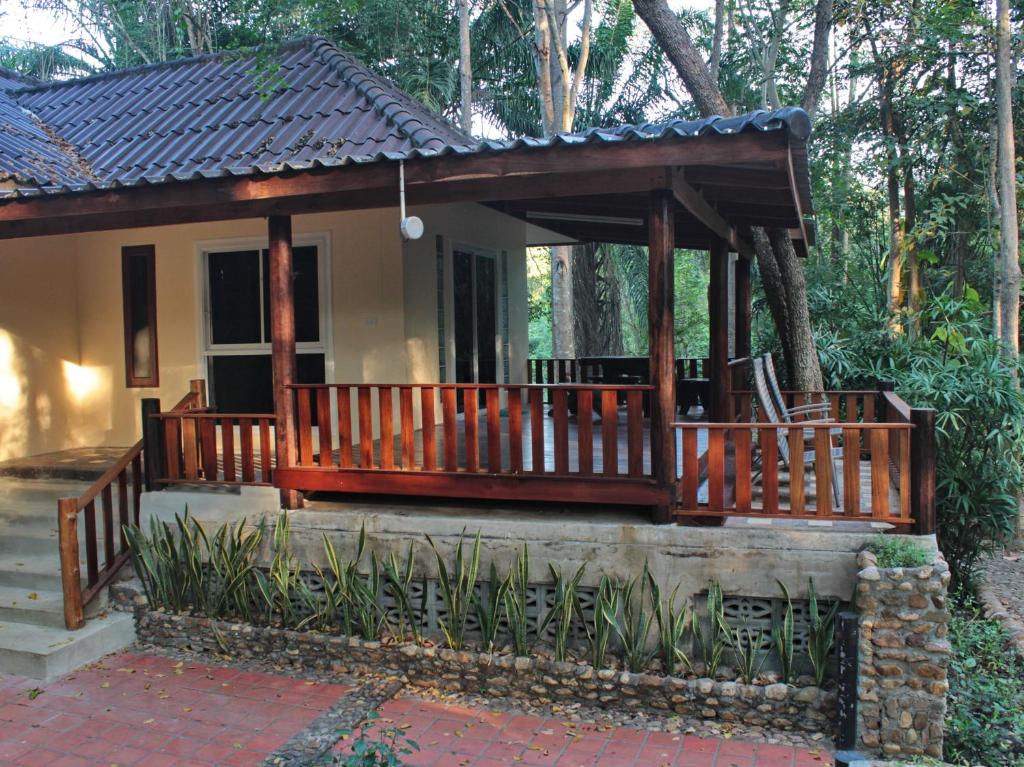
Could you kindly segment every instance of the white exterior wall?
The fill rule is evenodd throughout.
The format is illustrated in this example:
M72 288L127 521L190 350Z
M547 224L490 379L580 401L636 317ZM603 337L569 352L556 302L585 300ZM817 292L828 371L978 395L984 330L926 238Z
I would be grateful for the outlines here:
M140 400L156 396L169 408L188 391L188 380L203 377L203 298L202 247L235 240L266 240L266 223L262 218L236 221L124 230L0 242L0 460L77 446L128 445L140 438ZM428 206L414 212L424 219L427 231L421 240L404 244L399 237L397 208L294 216L292 236L325 235L330 251L329 292L332 315L327 380L344 383L438 381L435 237L442 234L447 247L447 301L451 301L450 252L451 242L508 251L512 381L521 379L528 347L525 260L526 224L478 205ZM122 246L155 244L157 280L157 320L160 384L159 388L126 388L120 251Z

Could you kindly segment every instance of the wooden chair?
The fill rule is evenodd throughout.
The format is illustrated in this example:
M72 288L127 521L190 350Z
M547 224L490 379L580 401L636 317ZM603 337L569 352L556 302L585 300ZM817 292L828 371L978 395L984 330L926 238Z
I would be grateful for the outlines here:
M762 417L766 422L792 424L803 423L816 425L826 423L832 423L833 419L827 417L815 418L805 418L806 414L827 412L828 406L825 402L825 411L820 404L810 405L794 408L779 407L771 389L764 358L753 358L753 367L755 391ZM778 445L778 454L785 467L792 473L795 464L801 471L816 460L815 450L804 450L802 456L791 456L787 429L780 428L776 430ZM841 500L838 483L839 474L836 459L842 456L842 447L831 447L829 452L832 466L831 482L833 498L837 507L841 505ZM811 428L804 428L805 441L813 441L815 429ZM841 429L830 429L830 435L841 434ZM777 380L774 388L778 390ZM793 416L798 416L800 420L796 420ZM778 397L781 401L781 390Z
M830 404L826 401L815 403L809 403L792 407L787 407L775 372L773 360L771 353L764 353L762 357L765 376L770 394L780 415L785 422L794 422L798 420L805 420L806 416L817 414L822 418L828 418L831 410Z

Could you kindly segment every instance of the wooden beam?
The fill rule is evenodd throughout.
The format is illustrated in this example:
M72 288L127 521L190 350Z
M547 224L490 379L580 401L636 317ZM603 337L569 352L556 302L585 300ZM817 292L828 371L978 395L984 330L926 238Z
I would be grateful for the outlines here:
M734 287L735 295L734 302L735 358L751 357L752 294L751 285L751 261L741 257L736 260L734 268Z
M330 210L383 207L397 203L397 163L388 161L269 175L255 175L134 186L88 192L0 200L0 238L267 216ZM751 134L615 144L560 146L422 158L406 162L406 182L410 202L415 204L506 199L587 189L624 191L620 184L635 183L637 192L656 179L624 181L624 172L646 169L656 174L668 166L682 166L697 163L785 162L787 149L781 134ZM583 187L567 183L566 174L596 173L607 172L603 180L579 179Z
M671 425L674 419L676 400L675 387L674 310L674 206L672 193L667 191L655 191L650 194L649 229L649 303L648 308L649 330L649 381L655 388L651 395L650 420L652 475L659 486L674 489L676 464L675 433ZM670 507L658 505L654 507L654 522L667 523L671 521Z
M730 380L728 345L728 283L729 245L723 239L712 245L710 260L710 281L708 295L709 312L710 358L709 385L711 403L710 421L728 421Z
M786 157L787 164L786 167L789 180L791 194L796 208L796 213L798 221L798 227L801 234L801 239L806 243L810 242L807 231L803 208L798 189L791 148L787 148Z
M742 239L733 227L702 197L700 193L684 181L681 173L677 172L674 176L672 190L677 201L696 218L715 234L730 245L733 250L748 258L753 257L753 248L751 244Z
M696 165L686 167L686 178L688 183L701 186L768 190L788 190L790 186L787 172L783 168L771 169L756 169L727 166Z
M273 216L268 219L270 324L272 349L272 366L274 393L277 469L295 466L297 455L294 427L294 395L289 386L296 381L296 353L293 275L292 227L289 216ZM281 489L281 504L287 510L301 507L301 497L297 491L290 489Z

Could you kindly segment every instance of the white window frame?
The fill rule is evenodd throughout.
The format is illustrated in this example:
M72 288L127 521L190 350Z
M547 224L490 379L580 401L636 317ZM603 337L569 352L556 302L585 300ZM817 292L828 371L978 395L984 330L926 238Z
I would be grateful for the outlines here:
M198 364L204 378L209 378L209 359L213 356L240 356L271 353L272 345L269 339L266 343L216 344L211 342L212 335L208 260L211 253L249 250L261 251L270 247L266 237L246 237L195 242L196 257L197 307L199 314L197 326L199 330L198 346L199 356ZM333 334L332 274L331 269L333 259L329 232L293 234L293 247L317 247L318 270L319 342L296 342L297 353L323 353L325 360L325 381L333 382L335 369ZM261 306L261 328L265 308Z

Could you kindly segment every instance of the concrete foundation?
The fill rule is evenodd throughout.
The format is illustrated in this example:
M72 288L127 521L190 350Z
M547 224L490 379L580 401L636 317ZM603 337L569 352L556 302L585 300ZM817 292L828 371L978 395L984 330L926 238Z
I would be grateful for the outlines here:
M810 577L821 597L851 600L857 580L856 555L879 530L869 523L787 522L732 520L722 527L653 526L641 510L447 502L443 505L376 498L307 502L306 508L292 513L292 550L301 563L324 566L323 535L329 537L342 559L353 555L361 528L366 527L368 546L380 554L415 543L418 573L434 574L433 556L424 534L428 534L442 552L450 555L464 531L469 540L479 531L482 541L481 572L486 572L493 560L503 573L525 542L529 543L533 581L549 582L548 562L570 571L587 562L584 586L594 586L603 574L619 580L639 574L645 562L662 584L681 584L680 594L695 597L717 580L726 594L770 598L782 595L776 580L783 580L794 599L806 598ZM172 490L143 495L143 527L151 515L170 520L187 506L194 517L211 526L245 519L252 524L266 515L270 525L277 510L277 491L270 488L241 488L241 492ZM919 545L937 551L934 538L915 538Z

